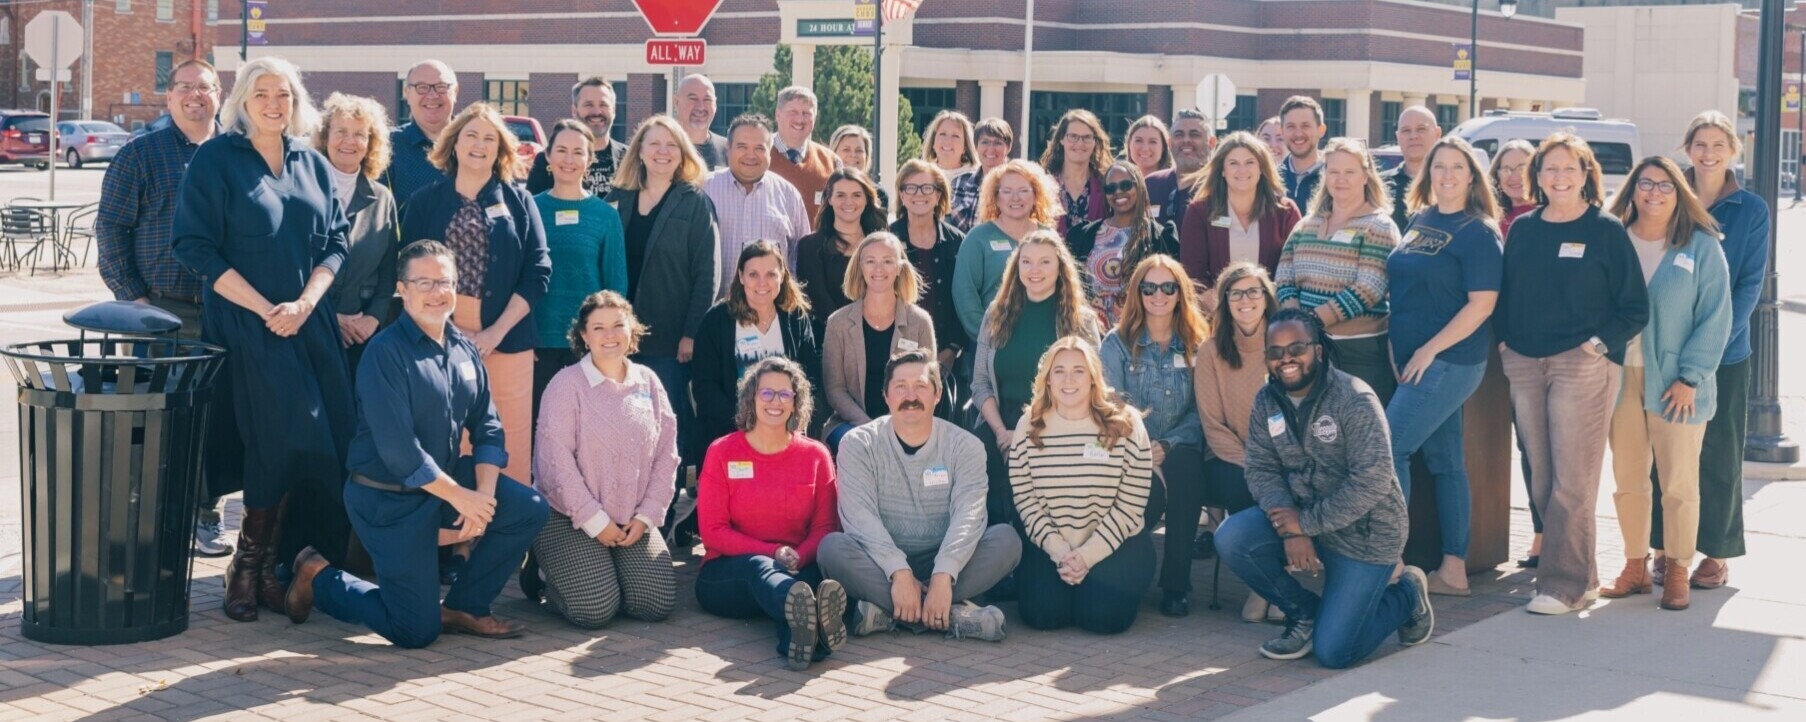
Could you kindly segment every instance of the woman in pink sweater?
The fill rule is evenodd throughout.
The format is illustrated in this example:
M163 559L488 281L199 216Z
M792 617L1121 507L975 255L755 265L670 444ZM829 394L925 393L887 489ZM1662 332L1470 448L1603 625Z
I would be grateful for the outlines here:
M676 416L665 390L653 370L628 360L646 331L626 299L610 290L585 297L567 335L574 351L585 356L553 377L542 400L534 449L534 476L552 511L534 546L534 557L544 575L545 593L554 610L579 628L600 628L620 611L637 620L656 621L666 618L675 605L676 581L669 550L657 530L675 493L671 482L678 465ZM523 592L537 600L540 580L530 567L522 572Z
M774 356L757 361L739 382L734 423L738 430L715 441L708 449L699 480L699 529L706 552L696 583L697 600L706 612L729 618L769 617L777 621L778 649L791 669L801 670L831 653L845 642L846 593L838 582L823 579L815 561L818 547L824 536L839 529L834 467L826 446L803 435L812 410L812 387L802 367L786 357Z

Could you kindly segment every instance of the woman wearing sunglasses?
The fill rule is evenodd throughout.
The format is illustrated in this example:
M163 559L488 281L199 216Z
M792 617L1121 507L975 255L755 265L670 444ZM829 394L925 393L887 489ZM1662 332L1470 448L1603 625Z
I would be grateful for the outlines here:
M1193 370L1199 348L1207 338L1207 326L1191 281L1175 258L1159 253L1142 260L1133 271L1119 322L1103 341L1100 352L1105 379L1126 403L1140 410L1150 440L1153 472L1144 528L1151 531L1166 510L1165 549L1158 582L1163 591L1160 612L1168 617L1183 617L1189 613L1190 569L1192 542L1203 505L1203 435L1193 390Z
M1148 198L1142 173L1132 162L1120 161L1110 166L1104 177L1103 196L1112 215L1095 221L1076 222L1067 235L1067 243L1079 265L1089 299L1103 326L1114 326L1126 297L1135 289L1128 283L1128 277L1144 258L1158 253L1178 257L1179 247L1176 233L1171 225L1158 223L1150 217Z

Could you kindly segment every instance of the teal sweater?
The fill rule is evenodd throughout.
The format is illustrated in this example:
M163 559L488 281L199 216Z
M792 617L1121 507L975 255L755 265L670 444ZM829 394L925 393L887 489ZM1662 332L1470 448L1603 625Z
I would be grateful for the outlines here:
M1715 235L1701 230L1684 247L1668 249L1648 285L1649 321L1640 334L1645 373L1643 395L1645 411L1660 414L1663 410L1662 396L1674 381L1681 378L1697 386L1695 415L1687 423L1705 423L1714 416L1716 405L1715 375L1731 333L1732 315L1727 261Z
M957 256L952 289L955 308L960 321L970 338L977 338L984 317L1001 284L1002 275L1011 255L1018 244L993 223L984 223L972 229L960 246Z
M551 286L533 314L538 325L538 348L567 348L569 344L566 334L584 297L603 289L628 293L624 232L619 214L611 204L591 195L576 201L559 200L548 191L535 196L534 200L542 219L552 266Z

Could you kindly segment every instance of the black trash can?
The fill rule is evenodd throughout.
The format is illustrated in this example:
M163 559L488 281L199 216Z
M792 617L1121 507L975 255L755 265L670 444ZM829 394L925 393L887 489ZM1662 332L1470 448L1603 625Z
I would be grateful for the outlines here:
M23 637L45 643L91 645L130 643L164 638L184 631L188 624L192 540L210 393L226 352L216 345L170 338L135 336L43 341L6 346L0 352L18 388L23 526Z

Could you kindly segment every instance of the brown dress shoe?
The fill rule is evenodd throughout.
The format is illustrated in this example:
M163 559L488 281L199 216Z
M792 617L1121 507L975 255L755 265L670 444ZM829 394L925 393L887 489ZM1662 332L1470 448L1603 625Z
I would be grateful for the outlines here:
M1693 588L1706 590L1720 588L1728 582L1728 562L1723 560L1716 560L1708 557L1703 560L1693 573L1689 581Z
M1652 578L1648 567L1649 557L1645 556L1640 558L1627 560L1623 570L1611 586L1601 589L1600 596L1610 599L1623 598L1638 594L1646 594L1652 592Z
M1679 564L1670 564L1666 571L1664 583L1664 591L1661 596L1660 608L1670 610L1684 610L1690 606L1690 587L1688 583L1686 566Z
M296 624L304 623L308 618L314 602L312 584L316 576L329 566L329 562L310 545L303 549L298 555L293 564L294 576L285 594L285 611L290 620Z
M440 611L443 632L465 634L493 639L506 639L518 637L524 633L525 625L519 622L503 621L492 615L479 618L467 613L450 609L442 606Z

